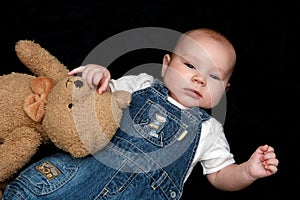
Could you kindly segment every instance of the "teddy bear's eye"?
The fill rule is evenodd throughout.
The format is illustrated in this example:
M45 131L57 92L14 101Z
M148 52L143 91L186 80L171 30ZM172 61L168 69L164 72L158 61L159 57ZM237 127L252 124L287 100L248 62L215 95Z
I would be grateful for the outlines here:
M76 80L74 83L75 87L77 88L81 88L83 86L83 82L80 80Z
M74 106L73 103L71 103L68 105L68 109L69 107L70 109Z

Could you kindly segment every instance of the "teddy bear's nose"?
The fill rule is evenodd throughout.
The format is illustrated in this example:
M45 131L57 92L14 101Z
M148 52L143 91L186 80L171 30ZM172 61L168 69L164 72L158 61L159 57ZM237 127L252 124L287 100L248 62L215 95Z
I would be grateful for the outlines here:
M83 82L80 80L76 80L74 83L74 84L76 88L80 88L83 87Z

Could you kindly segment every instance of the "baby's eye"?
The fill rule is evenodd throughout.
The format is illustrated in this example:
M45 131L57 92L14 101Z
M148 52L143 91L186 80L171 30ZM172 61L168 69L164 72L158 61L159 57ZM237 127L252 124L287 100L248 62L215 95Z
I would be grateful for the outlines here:
M221 80L217 75L211 74L210 77L217 80Z
M186 63L185 64L186 66L191 69L196 69L192 64Z

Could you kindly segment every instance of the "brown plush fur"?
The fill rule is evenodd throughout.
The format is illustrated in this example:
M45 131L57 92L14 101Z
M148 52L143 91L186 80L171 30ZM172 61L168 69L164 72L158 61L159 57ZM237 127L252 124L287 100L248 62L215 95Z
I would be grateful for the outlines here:
M36 43L28 40L20 40L16 45L16 51L19 58L31 71L33 75L12 72L11 74L0 76L0 152L1 156L0 169L0 184L3 185L15 174L30 161L32 157L37 151L39 146L46 142L52 142L59 148L69 153L75 157L82 157L95 152L104 147L110 140L118 127L122 114L123 108L129 105L131 96L128 92L122 91L110 93L107 92L100 95L94 90L90 90L83 79L77 76L68 76L68 69L46 50Z

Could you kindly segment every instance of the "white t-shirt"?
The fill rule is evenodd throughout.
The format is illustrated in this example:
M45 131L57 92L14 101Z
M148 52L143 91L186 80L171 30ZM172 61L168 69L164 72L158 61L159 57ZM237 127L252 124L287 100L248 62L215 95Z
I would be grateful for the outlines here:
M215 119L216 118L211 117L210 119L203 122L202 127L201 133L200 140L196 153L191 166L185 178L185 182L192 171L193 167L199 162L201 163L203 170L203 174L208 174L213 173L221 169L230 164L235 163L233 156L230 152L230 148L224 133L222 124ZM111 91L122 90L128 91L131 93L138 90L148 87L153 83L154 77L145 73L142 73L138 75L133 75L125 76L115 80L112 79L109 84ZM184 107L173 99L169 98L169 101L177 106Z

